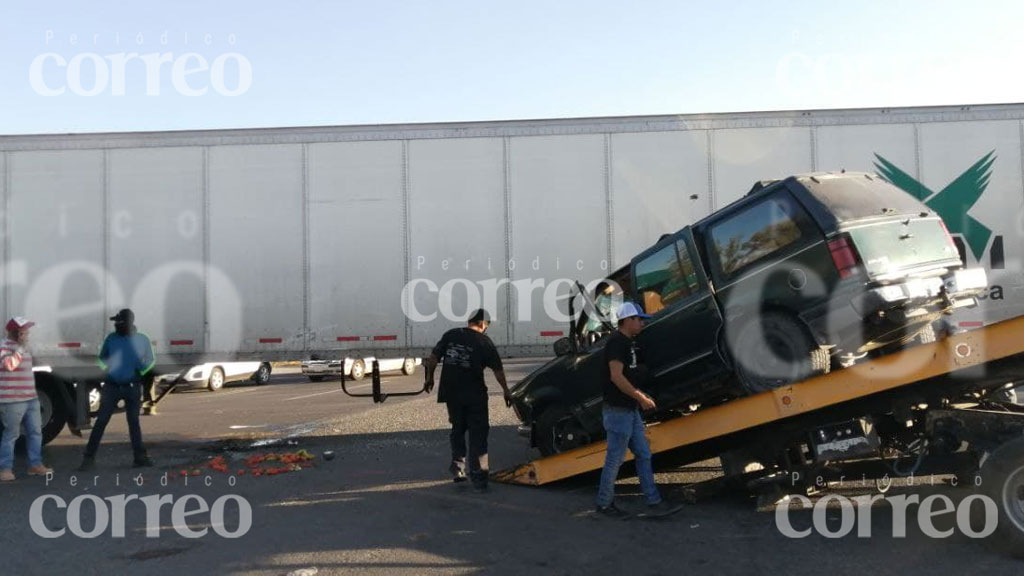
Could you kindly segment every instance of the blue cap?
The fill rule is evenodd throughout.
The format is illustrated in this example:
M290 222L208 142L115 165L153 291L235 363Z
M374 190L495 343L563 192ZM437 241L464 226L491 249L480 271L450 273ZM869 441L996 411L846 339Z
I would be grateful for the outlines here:
M617 316L618 320L620 321L627 318L635 316L644 319L649 319L651 316L643 312L637 304L626 301L620 307Z

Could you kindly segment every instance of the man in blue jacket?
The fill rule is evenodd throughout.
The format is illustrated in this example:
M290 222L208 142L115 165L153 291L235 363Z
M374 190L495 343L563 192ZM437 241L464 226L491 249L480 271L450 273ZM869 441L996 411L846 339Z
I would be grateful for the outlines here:
M89 438L80 471L90 471L94 466L95 456L106 427L119 401L123 400L134 457L134 467L145 467L154 465L144 448L139 420L142 400L142 378L153 368L155 361L150 339L145 334L138 332L134 324L134 313L129 309L123 309L109 319L114 321L115 331L106 337L99 355L99 364L107 374L101 393L100 409Z

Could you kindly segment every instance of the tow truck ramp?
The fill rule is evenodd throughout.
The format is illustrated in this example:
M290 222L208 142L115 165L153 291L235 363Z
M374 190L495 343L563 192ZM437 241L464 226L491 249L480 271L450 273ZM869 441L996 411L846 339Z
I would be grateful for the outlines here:
M747 432L763 436L788 423L799 422L799 427L807 430L836 421L836 415L849 407L847 417L888 412L893 401L900 393L912 393L924 397L940 397L944 391L954 392L999 385L1018 380L1024 369L1024 317L1018 317L972 331L959 334L931 343L919 345L844 369L770 391L733 400L670 420L649 424L645 430L653 454L665 454L694 448L690 462L716 455L715 451L701 453L698 447ZM606 444L602 441L494 473L493 479L505 483L540 486L597 470L603 466ZM1007 413L1023 426L1024 418L1017 413Z

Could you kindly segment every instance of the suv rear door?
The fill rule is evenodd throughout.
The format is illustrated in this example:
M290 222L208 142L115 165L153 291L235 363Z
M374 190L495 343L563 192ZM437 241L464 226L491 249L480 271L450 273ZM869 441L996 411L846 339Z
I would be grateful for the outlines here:
M695 395L698 391L692 387L698 383L709 381L724 372L725 366L718 352L717 337L722 326L722 316L712 295L702 267L697 258L691 229L688 227L636 257L631 264L634 292L640 305L652 316L638 338L640 349L654 385L652 391L660 403Z
M781 310L800 317L811 307L828 301L831 288L838 280L838 274L821 230L783 182L771 189L744 200L701 223L698 233L705 242L708 266L715 283L717 299L726 317L727 329L738 330L740 325L759 315L766 308Z

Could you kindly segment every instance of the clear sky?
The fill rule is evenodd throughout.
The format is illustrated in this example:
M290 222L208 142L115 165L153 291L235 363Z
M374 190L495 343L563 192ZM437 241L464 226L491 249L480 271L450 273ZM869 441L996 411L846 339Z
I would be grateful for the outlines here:
M0 134L364 124L798 109L1024 102L1024 3L1011 1L871 1L832 3L817 1L554 1L295 1L59 2L7 0L0 11Z

